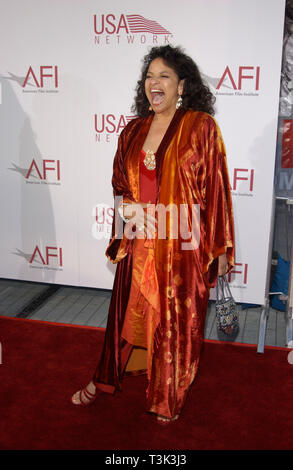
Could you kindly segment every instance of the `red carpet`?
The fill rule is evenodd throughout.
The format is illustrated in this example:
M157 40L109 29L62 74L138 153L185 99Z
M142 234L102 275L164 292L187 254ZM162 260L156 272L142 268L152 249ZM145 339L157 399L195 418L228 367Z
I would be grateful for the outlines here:
M96 365L102 345L104 330L68 326L2 317L0 321L0 340L2 347L0 419L0 449L5 450L21 449L32 450L58 450L139 449L148 450L161 449L236 450L293 449L293 366L287 363L288 349L266 348L264 354L256 354L256 347L210 342L204 344L200 370L178 422L164 427L157 425L153 415L144 412L144 403L146 380L144 376L124 378L123 392L112 396L104 395L90 407L76 408L70 404L69 397L82 385L87 383Z

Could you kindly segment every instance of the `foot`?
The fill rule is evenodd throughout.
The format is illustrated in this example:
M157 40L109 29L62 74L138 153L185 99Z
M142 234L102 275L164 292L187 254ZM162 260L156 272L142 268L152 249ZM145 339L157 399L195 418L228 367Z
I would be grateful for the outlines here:
M87 386L87 387L83 389L76 392L71 398L72 403L75 405L81 405L85 406L90 404L95 400L96 396L96 388L93 382L91 381Z
M169 424L171 422L175 421L179 418L179 414L175 415L174 417L170 418L160 415L157 415L157 422L160 424Z

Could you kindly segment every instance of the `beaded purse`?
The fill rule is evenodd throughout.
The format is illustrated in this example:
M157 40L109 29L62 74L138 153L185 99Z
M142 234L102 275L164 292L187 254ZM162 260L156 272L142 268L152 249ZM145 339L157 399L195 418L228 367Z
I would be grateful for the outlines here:
M233 336L237 334L239 330L239 324L237 308L236 304L230 290L229 284L225 275L223 276L219 276L216 288L216 319L218 331L224 334L229 336Z

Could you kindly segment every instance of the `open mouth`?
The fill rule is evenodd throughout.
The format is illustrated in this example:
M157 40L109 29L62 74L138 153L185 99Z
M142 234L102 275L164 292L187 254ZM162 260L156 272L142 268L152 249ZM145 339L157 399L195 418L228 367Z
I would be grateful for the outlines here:
M160 90L154 89L153 89L150 91L152 103L154 105L159 105L163 102L165 94L165 93Z

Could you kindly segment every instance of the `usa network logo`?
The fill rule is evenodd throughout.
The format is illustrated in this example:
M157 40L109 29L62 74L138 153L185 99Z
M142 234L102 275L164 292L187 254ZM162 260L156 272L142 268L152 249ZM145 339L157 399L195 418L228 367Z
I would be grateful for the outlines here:
M101 142L106 143L110 143L113 139L113 138L117 139L121 132L124 128L130 121L137 116L132 115L116 114L104 114L95 114L94 119L95 141L99 143Z
M104 238L109 239L111 234L112 226L114 215L114 209L106 204L97 204L93 209L92 214L94 221L92 227L92 236L96 239L102 239Z
M167 29L156 21L152 19L145 18L144 16L137 14L126 15L121 13L119 17L111 14L94 15L94 28L95 38L94 40L96 45L105 45L125 43L132 44L168 44L173 37L172 33Z

